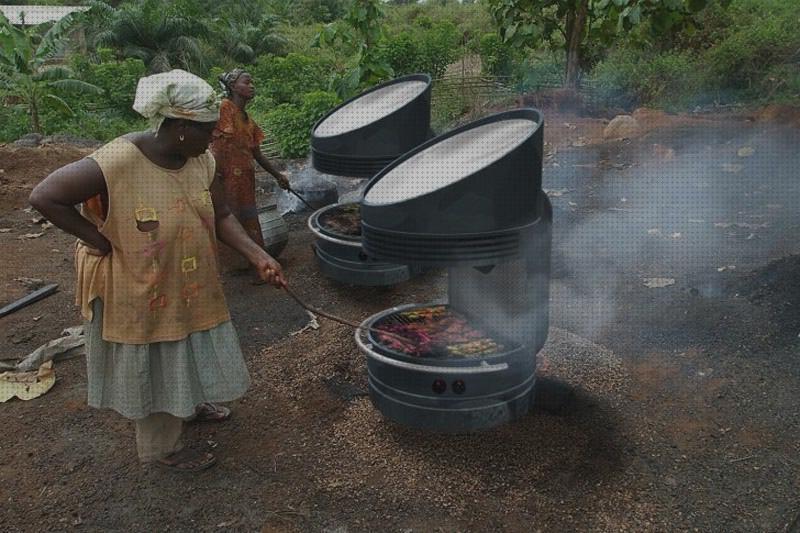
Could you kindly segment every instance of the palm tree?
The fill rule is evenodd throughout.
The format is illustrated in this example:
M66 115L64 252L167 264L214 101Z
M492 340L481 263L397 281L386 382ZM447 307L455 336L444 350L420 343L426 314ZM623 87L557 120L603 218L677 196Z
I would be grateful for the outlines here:
M200 41L196 36L206 34L208 31L200 17L189 16L180 9L171 9L169 5L159 0L143 0L145 1L128 3L119 8L113 8L101 2L91 2L102 21L101 27L108 28L95 34L92 39L95 46L110 46L125 56L141 59L151 73L167 71L177 67L200 73L206 69Z
M40 112L41 106L46 102L53 104L70 114L74 114L68 103L55 93L62 91L68 91L101 94L103 90L94 85L75 79L71 70L64 65L54 64L52 60L62 51L69 39L70 32L74 30L80 21L80 14L74 13L63 18L44 31L45 25L29 29L15 27L0 12L0 89L7 99L13 100L26 109L30 119L29 127L32 132L41 133Z
M223 57L223 61L228 62L251 64L260 56L268 53L280 56L287 43L287 39L277 32L278 18L272 15L262 15L260 19L250 20L246 17L225 16L217 20L214 27L213 38L215 48Z

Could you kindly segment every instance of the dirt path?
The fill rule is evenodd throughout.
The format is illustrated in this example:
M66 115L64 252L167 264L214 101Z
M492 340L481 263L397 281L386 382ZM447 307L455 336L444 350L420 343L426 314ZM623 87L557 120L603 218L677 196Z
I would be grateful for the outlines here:
M661 128L633 141L563 146L548 158L544 178L555 208L551 333L540 359L536 409L523 420L479 435L441 437L399 427L383 420L365 397L365 368L348 328L323 321L321 330L289 336L305 324L307 315L281 292L251 285L245 277L226 277L226 291L254 381L229 424L191 427L189 437L215 447L221 464L195 477L179 477L136 464L131 423L112 413L87 409L83 361L71 360L57 365L58 384L46 395L33 401L0 404L0 523L9 531L73 530L96 531L615 531L795 531L800 510L800 417L797 312L800 263L796 130L726 118L715 123ZM61 282L61 293L1 320L4 356L21 356L78 321L72 302L71 239L51 227L39 238L22 241L16 237L39 230L20 207L31 176L53 165L32 157L25 173L5 170L2 184L21 188L4 197L0 223L4 259L0 273L3 302L26 292L14 278L25 276ZM281 259L298 293L319 307L356 320L390 306L444 296L445 273L435 271L393 289L346 288L321 277L312 259L312 239L301 216L291 215L291 241ZM675 280L661 289L645 286L650 277ZM0 149L3 162L20 156Z

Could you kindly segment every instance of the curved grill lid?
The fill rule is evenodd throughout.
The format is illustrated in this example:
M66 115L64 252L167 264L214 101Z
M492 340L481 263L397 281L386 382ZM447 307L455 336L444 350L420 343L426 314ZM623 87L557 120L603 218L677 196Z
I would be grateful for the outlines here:
M428 139L430 126L431 77L425 74L416 74L398 78L374 87L336 107L316 123L312 129L311 142L312 165L319 171L330 174L357 177L371 177L395 159Z
M429 141L391 163L369 182L364 192L361 209L364 251L379 259L434 266L447 266L455 264L488 265L519 256L522 233L537 222L543 212L541 187L543 136L543 116L538 110L526 108L496 114L468 124Z

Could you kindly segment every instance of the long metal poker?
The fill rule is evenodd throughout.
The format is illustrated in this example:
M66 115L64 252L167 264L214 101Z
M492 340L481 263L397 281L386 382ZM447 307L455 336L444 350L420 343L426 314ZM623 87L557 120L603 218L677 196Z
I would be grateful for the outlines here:
M286 191L287 190L293 194L303 202L310 210L315 211L316 209L311 205L300 195L290 187L287 187Z

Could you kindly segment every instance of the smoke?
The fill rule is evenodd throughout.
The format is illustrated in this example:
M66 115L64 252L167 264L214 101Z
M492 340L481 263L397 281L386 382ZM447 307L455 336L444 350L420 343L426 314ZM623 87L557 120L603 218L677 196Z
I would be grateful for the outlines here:
M575 164L576 154L564 154L557 168L545 168L545 187L563 187L554 199L554 277L551 287L551 306L558 321L592 340L598 340L611 323L619 320L624 296L652 284L652 291L678 291L692 288L700 280L723 276L724 272L749 268L767 261L775 211L796 203L800 196L792 169L800 162L794 150L789 150L777 132L745 126L743 122L737 125L701 124L620 146L622 164L609 165L601 148L581 147L582 160ZM626 310L626 317L637 310Z
M625 329L625 321L667 313L680 313L680 297L690 294L711 297L723 295L713 287L721 287L729 276L758 267L779 256L797 252L800 242L790 237L800 230L800 181L795 178L800 162L795 139L786 137L786 131L731 120L696 124L657 132L632 141L584 146L564 151L544 168L544 184L554 207L549 304L550 323L596 342L612 330ZM488 273L469 268L450 269L449 302L506 338L537 343L539 327L549 316L543 309L541 267L534 264L548 251L545 240L534 241L524 262L498 265Z
M322 198L320 191L335 190L339 203L355 202L359 201L367 180L363 179L337 176L322 173L313 168L308 158L306 161L290 166L287 172L292 189L312 205L316 205ZM283 215L308 211L308 207L295 195L289 192L276 188L278 211Z

